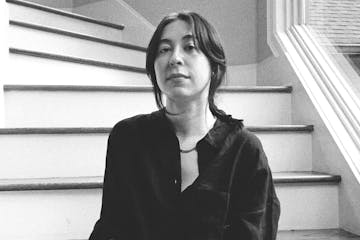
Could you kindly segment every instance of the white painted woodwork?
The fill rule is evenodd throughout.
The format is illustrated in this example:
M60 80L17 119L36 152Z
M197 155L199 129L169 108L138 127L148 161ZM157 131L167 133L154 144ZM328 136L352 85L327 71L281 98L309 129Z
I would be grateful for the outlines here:
M294 185L282 184L276 187L277 194L281 203L281 214L279 224L279 230L320 229L339 228L339 213L338 186L330 184L331 185L323 184L324 185L316 184L298 184Z
M307 132L258 132L254 134L256 134L260 139L263 145L264 150L267 156L271 170L275 172L288 171L308 171L312 170L312 134Z
M107 134L88 134L84 135L76 134L48 134L40 135L32 134L28 135L0 135L0 145L2 146L0 151L1 165L0 174L1 178L32 178L55 177L97 176L104 174L105 161L107 141Z
M10 20L13 20L31 23L45 26L58 28L66 30L80 33L100 37L109 40L117 41L121 41L122 37L122 32L121 30L93 23L87 22L83 20L68 17L31 8L14 4L9 4L9 14Z
M5 97L6 127L52 127L69 126L74 127L111 126L118 120L138 114L151 112L157 109L156 107L154 95L151 91L133 91L129 92L99 91L68 91L64 90L60 91L5 91ZM228 113L237 118L244 119L247 125L272 124L291 124L291 97L290 93L248 93L218 92L218 105Z
M217 95L216 101L221 109L239 119L243 119L246 125L278 124L291 124L291 93L274 93L244 92L240 93L236 92L230 92L224 93L222 92Z
M295 74L291 81L305 90L303 99L299 97L294 106L301 106L303 100L309 98L311 102L311 108L307 110L316 112L316 118L321 119L317 125L319 129L327 129L316 135L314 142L320 143L316 153L318 161L314 161L315 168L331 172L336 172L342 175L344 179L350 179L341 185L342 193L352 193L350 194L339 194L341 228L360 234L360 204L353 204L353 199L360 199L360 124L359 120L360 112L359 94L356 97L357 88L350 85L355 81L359 82L359 78L350 80L333 62L329 56L317 42L306 24L307 16L306 5L311 1L292 1L280 0L278 1L268 1L271 18L268 22L270 36L279 47L282 54L286 56L287 63L291 64ZM296 118L300 120L315 121L306 116ZM334 157L339 151L342 156L338 158ZM301 115L294 109L295 114ZM320 144L324 141L324 145Z
M14 48L24 49L32 51L37 51L73 57L82 58L119 64L137 67L145 68L145 52L120 47L78 38L56 34L38 30L31 29L13 25L10 25L9 31L10 41L10 46Z
M1 239L28 239L32 240L53 239L87 239L95 223L99 216L101 203L101 189L93 189L91 190L64 190L0 192L0 211L3 215L0 219L0 224L7 227L2 229L0 236ZM279 227L280 230L298 229L326 229L338 227L338 202L337 197L338 191L336 185L293 185L276 185L277 192L281 203L282 209Z
M0 213L1 211L0 223L3 226L0 232L0 239L23 240L39 240L52 239L56 240L75 239L88 239L96 221L99 216L101 204L101 189L86 190L30 191L0 192Z
M0 135L0 174L1 178L33 178L56 177L97 176L104 174L105 159L108 134L102 134L97 134L4 134ZM311 133L293 133L289 134L267 133L256 133L262 142L270 165L273 171L300 171L311 170Z
M11 77L4 80L4 84L25 84L30 85L34 84L57 85L108 85L112 86L135 85L150 85L150 81L145 73L139 73L107 68L54 60L40 58L15 54L10 54L9 59L9 68L11 72Z
M8 77L8 44L8 10L7 5L5 1L1 1L0 6L0 33L1 31L2 35L0 38L0 62L2 67L0 85L0 127L4 127L4 99L3 86L4 82L3 79Z

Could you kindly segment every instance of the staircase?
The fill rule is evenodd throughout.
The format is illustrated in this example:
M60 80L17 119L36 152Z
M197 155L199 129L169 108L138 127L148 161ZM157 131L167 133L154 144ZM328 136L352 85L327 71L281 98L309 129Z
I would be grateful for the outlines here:
M145 73L145 48L121 42L123 26L108 23L19 0L7 0L10 13L9 30L10 34L9 59L12 77L6 80L4 87L5 117L6 128L0 129L0 213L0 239L86 239L99 216L107 137L112 126L123 118L156 110L150 83ZM244 118L246 126L261 139L270 163L282 209L279 226L280 230L278 239L336 239L360 239L339 229L339 217L338 186L341 176L312 172L312 132L317 130L311 125L291 125L291 86L268 87L262 86L245 87L237 86L227 86L220 89L218 101L221 108L239 118Z

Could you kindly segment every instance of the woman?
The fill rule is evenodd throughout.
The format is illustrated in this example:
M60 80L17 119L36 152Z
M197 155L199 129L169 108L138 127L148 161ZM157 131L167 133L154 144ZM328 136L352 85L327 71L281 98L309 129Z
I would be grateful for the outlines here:
M266 157L258 138L243 128L242 121L234 119L217 108L214 102L214 95L224 78L226 67L224 52L214 28L202 17L191 11L167 15L159 24L148 46L146 62L147 73L152 82L157 104L160 110L146 115L140 115L121 121L115 125L109 136L104 183L101 215L89 239L170 240L221 240L240 239L245 240L266 239L275 239L280 209Z

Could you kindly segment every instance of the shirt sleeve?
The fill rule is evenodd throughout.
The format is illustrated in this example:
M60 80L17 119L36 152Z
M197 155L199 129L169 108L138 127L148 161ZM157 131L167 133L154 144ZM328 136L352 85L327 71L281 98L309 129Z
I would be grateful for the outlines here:
M89 240L110 240L123 239L136 238L134 229L139 221L135 220L137 216L136 214L138 209L136 199L134 188L133 177L131 177L131 161L134 157L134 151L135 147L132 139L134 134L130 131L128 126L119 122L122 124L117 124L112 130L108 139L105 170L103 187L102 204L100 216L99 220L97 221L91 234Z
M245 142L238 153L231 191L230 203L228 217L228 228L226 232L226 239L249 240L275 240L276 236L280 211L280 204L276 195L273 182L271 171L268 165L267 159L262 147L261 143L255 135L249 133L249 137Z

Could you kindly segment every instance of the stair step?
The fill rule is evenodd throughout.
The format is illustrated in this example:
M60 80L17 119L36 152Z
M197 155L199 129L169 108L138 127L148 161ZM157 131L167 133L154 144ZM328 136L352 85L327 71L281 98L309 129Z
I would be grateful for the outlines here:
M9 24L14 26L18 26L31 29L38 30L51 33L82 39L114 46L130 49L145 52L147 48L142 46L136 45L129 43L114 41L107 40L99 37L83 34L69 31L52 27L48 27L40 25L33 24L19 21L9 20Z
M76 19L79 19L84 21L93 23L121 30L125 29L123 25L116 24L92 18L78 14L73 13L68 11L65 11L58 9L46 6L29 1L21 0L6 0L6 2L17 5L35 9L59 15Z
M17 54L30 56L35 57L48 59L62 61L75 63L88 65L106 68L114 69L119 70L123 70L133 72L142 73L146 73L145 68L136 67L125 65L100 61L89 59L74 57L64 55L54 54L44 52L34 51L22 49L13 48L9 48L9 52L13 54Z
M93 189L102 188L103 182L103 176L87 176L85 177L69 177L47 178L30 178L8 179L0 179L0 191L19 191L52 190L63 190L86 189ZM273 172L273 180L276 185L281 184L295 184L314 183L318 184L325 183L331 183L336 184L341 181L341 176L315 172L309 171L302 171L300 172Z
M123 25L116 24L103 21L64 11L22 0L7 0L9 8L9 14L10 20L18 21L50 27L53 27L88 35L100 37L112 41L121 41L122 35Z
M25 49L28 51L58 55L84 59L131 66L141 68L145 68L145 48L123 43L105 40L87 35L75 33L68 31L15 21L10 21L9 36L9 45L14 49ZM40 53L36 56L42 56Z
M360 240L360 236L350 233L341 229L322 229L318 230L301 230L283 231L279 231L278 233L277 240Z
M0 130L0 159L2 159L0 169L0 177L5 178L63 177L92 176L102 175L104 171L107 140L110 128L9 128ZM276 172L283 171L310 171L312 168L312 150L311 127L307 126L299 126L269 127L274 129L270 131L264 127L263 128L249 127L249 130L254 132L261 140L272 170ZM291 127L298 131L290 131ZM302 127L303 131L299 131Z
M309 171L300 171L296 172L273 172L274 182L278 184L299 183L340 183L341 179L341 176L322 173Z
M11 47L9 50L9 66L12 77L5 79L5 84L41 84L64 85L113 85L117 86L128 85L150 85L150 81L147 76L144 68L123 64L114 63L110 62L90 59L83 57L74 57L63 54L55 54L42 51L36 51ZM236 78L239 74L238 70L229 66L227 73L231 78ZM224 83L239 83L239 79L227 79ZM122 70L121 72L107 71L106 69ZM86 73L86 83L84 79L84 73ZM55 71L58 74L54 75Z
M99 85L112 86L135 85L149 85L151 84L149 79L142 69L140 72L131 72L126 69L122 69L114 65L110 65L102 62L95 66L96 61L93 61L94 65L83 64L46 58L36 57L28 55L18 54L9 54L9 72L12 76L3 80L4 84L24 84L28 85L39 84L51 85L55 84L60 85ZM113 68L105 68L104 65L110 66ZM64 56L63 60L67 58ZM84 63L84 61L78 60Z
M152 92L152 87L148 86L84 86L62 85L4 85L5 105L5 121L7 127L48 127L107 126L111 126L119 120L138 114L150 112L157 109L154 96ZM231 114L237 118L244 119L244 123L248 125L291 124L291 87L229 87L220 88L216 100L220 108Z
M6 239L24 238L31 239L41 239L47 237L54 239L87 239L99 215L101 204L101 188L102 177L85 177L87 178L45 179L20 179L13 182L6 180L0 180L0 211L4 217L0 218L0 224L8 227L0 232L0 239ZM338 228L338 203L337 196L338 192L336 182L319 184L317 175L315 178L316 183L300 183L276 184L277 192L281 203L282 209L279 226L279 230L300 229ZM15 231L21 225L21 231ZM277 179L277 173L274 173L274 178ZM308 174L304 174L307 179Z

